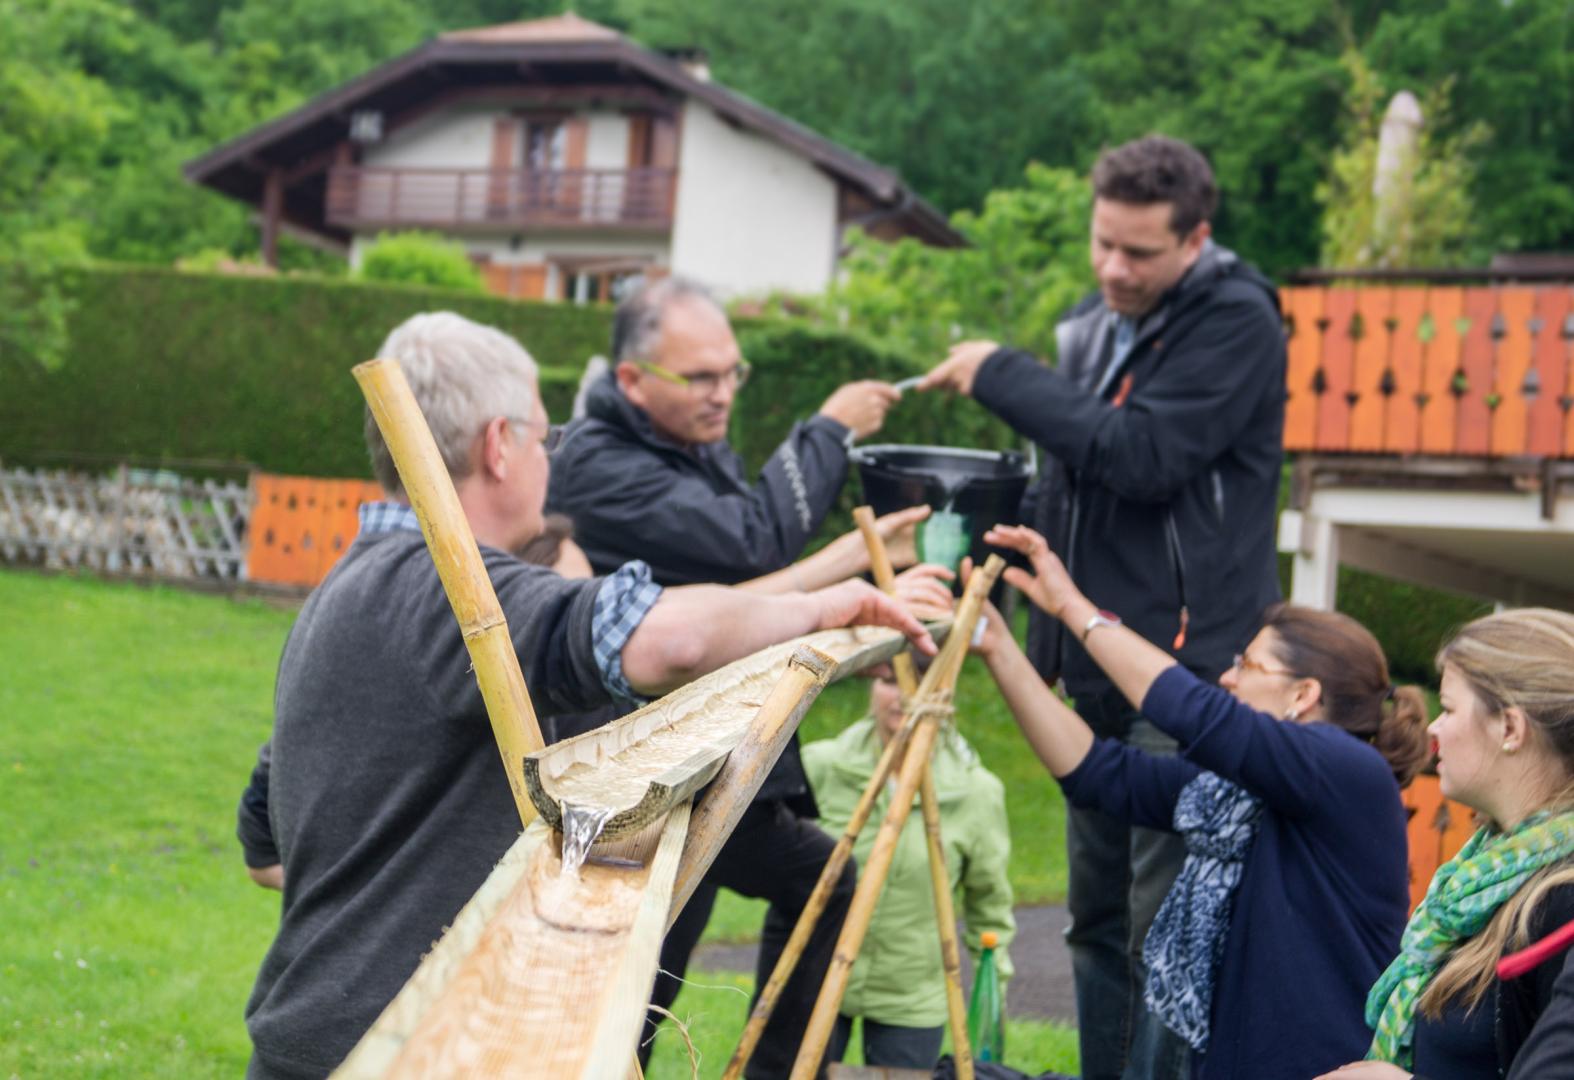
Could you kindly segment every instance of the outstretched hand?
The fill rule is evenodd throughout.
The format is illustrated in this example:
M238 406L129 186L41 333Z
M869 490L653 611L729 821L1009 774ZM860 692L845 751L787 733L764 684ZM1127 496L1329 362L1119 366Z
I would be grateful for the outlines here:
M879 431L889 410L900 398L900 393L889 383L876 380L863 380L842 385L821 405L820 413L841 423L857 439L863 439Z
M911 566L918 561L916 536L918 524L930 517L931 508L925 504L888 513L875 519L875 527L884 542L893 568L899 569Z
M956 577L948 568L933 564L919 564L897 575L894 581L893 594L920 618L943 618L949 616L954 607L954 598L948 583Z
M1015 643L1003 614L987 599L981 609L979 622L974 632L974 637L970 645L970 651L987 662L1003 648ZM964 585L969 581L975 568L969 555L962 560L960 577Z
M966 396L971 396L977 373L985 360L1000 347L993 341L973 340L958 343L952 346L946 358L921 380L915 388L920 392L940 389L947 390Z
M928 631L901 601L860 580L848 580L809 594L818 604L818 629L829 629L857 625L885 626L901 631L921 653L931 656L937 654L937 646Z
M1016 551L1027 557L1034 572L1030 574L1016 567L1007 567L1003 576L1006 581L1024 593L1033 603L1052 616L1060 619L1068 605L1083 598L1060 559L1052 552L1043 536L1028 527L997 525L986 533L984 539L986 543Z

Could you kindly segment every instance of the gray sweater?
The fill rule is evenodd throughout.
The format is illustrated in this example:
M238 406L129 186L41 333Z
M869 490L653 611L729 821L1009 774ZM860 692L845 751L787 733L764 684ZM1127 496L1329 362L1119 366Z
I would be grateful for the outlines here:
M245 1014L254 1046L250 1077L323 1076L339 1064L385 1007L521 831L517 815L463 640L420 533L404 530L361 535L305 605L285 645L277 678L269 811L286 878L280 928L260 971ZM540 715L589 709L610 699L592 653L590 624L600 579L570 581L494 549L481 549Z

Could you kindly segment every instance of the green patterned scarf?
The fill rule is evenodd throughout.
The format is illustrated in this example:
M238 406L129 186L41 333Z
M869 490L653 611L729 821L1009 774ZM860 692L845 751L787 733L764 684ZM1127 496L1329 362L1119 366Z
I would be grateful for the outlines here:
M1474 834L1456 856L1440 867L1403 933L1400 952L1374 985L1365 1003L1365 1020L1375 1031L1368 1058L1391 1062L1407 1068L1412 1065L1416 1005L1431 977L1455 946L1481 932L1501 905L1536 872L1574 853L1574 812L1533 815L1507 834L1484 828Z

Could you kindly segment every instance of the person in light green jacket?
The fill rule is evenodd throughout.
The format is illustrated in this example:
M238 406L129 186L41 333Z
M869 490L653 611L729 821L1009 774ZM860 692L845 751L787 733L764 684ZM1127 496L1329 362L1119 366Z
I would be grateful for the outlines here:
M865 1064L930 1070L938 1059L947 1021L941 953L922 817L916 796L914 809L906 821L885 886L854 967L826 1059L840 1061L849 1041L853 1018L862 1017ZM999 938L996 956L1003 980L1012 970L1007 949L1015 930L1012 891L1007 874L1010 845L1002 782L982 766L975 752L957 732L949 729L936 741L932 765L941 814L942 836L950 882L960 894L957 910L966 925L965 942L977 961L982 933L993 930ZM821 812L820 825L838 836L845 828L887 742L902 723L901 697L889 666L875 668L869 716L849 726L838 736L803 746L802 760ZM888 783L852 851L860 865L866 862L895 784Z

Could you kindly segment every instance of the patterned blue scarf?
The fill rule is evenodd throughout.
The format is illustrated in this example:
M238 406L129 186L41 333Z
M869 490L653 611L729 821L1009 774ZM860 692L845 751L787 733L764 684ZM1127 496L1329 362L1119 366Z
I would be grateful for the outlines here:
M1148 971L1144 998L1150 1010L1201 1054L1208 1048L1210 1011L1216 976L1232 914L1233 902L1261 815L1261 801L1237 785L1205 771L1183 787L1175 805L1174 827L1184 838L1188 852L1181 871L1162 904L1144 942L1143 959Z

